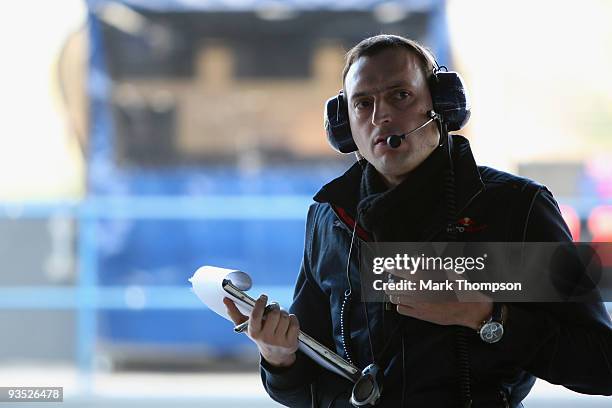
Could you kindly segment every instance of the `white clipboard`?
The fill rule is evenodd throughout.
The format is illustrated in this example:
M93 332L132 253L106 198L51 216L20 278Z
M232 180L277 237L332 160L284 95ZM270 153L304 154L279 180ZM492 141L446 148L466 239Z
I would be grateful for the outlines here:
M203 303L218 314L231 321L226 311L225 306L222 301L224 296L231 299L243 314L249 315L255 304L256 300L244 291L251 288L252 281L248 274L241 271L209 266L203 266L196 271L193 277L189 279L193 286L193 290ZM353 382L359 378L360 370L337 354L301 330L298 334L299 349L321 366Z

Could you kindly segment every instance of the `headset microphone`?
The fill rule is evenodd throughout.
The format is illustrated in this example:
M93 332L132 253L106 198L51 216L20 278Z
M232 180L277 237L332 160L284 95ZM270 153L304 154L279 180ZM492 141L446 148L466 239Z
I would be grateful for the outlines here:
M398 148L401 144L401 142L405 139L405 135L392 135L388 137L387 137L386 141L388 145L392 148Z
M426 126L434 120L439 119L439 115L433 110L428 111L429 119L421 125L407 133L399 135L392 135L386 138L387 145L394 149L398 148L401 144L403 140L405 140L406 136L418 131Z

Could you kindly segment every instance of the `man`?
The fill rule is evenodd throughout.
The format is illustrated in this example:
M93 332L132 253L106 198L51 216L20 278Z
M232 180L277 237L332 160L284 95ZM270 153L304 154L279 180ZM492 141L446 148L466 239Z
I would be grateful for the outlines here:
M394 305L362 302L359 293L358 258L351 252L365 241L448 241L448 232L444 223L450 198L455 203L457 217L474 219L486 227L456 236L457 241L571 241L570 233L549 190L523 178L476 165L466 139L454 135L451 143L446 142L441 120L434 120L431 79L437 68L432 56L419 44L399 36L379 35L363 41L348 52L343 77L343 94L353 141L363 159L319 191L308 213L304 257L290 314L276 307L262 319L267 299L262 295L250 317L243 316L229 300L225 305L236 324L250 319L248 333L261 352L261 373L265 389L275 400L288 406L349 406L352 383L320 367L298 351L297 332L301 329L361 368L375 362L384 373L383 390L378 406L443 407L470 406L474 407L519 406L535 382L535 376L582 393L612 395L612 323L602 304L572 304L414 303L409 296L391 296ZM496 318L503 324L504 334L493 343L484 341L476 330ZM392 148L393 135L406 135ZM455 174L448 179L450 161Z

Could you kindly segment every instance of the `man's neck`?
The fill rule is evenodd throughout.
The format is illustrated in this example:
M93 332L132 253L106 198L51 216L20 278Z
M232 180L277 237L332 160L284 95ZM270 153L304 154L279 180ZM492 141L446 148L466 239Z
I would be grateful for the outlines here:
M389 189L391 189L395 187L400 184L404 180L405 180L409 173L399 176L388 176L381 173L377 171L381 177L384 183L387 187Z

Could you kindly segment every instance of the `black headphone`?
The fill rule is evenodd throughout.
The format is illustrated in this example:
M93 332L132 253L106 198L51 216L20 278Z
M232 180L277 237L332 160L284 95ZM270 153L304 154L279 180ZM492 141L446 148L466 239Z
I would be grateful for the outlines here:
M463 80L457 72L451 71L441 71L436 62L436 68L428 80L428 85L432 100L434 112L440 116L440 122L446 126L447 131L455 131L461 129L467 122L471 114L470 106ZM351 133L348 115L348 105L344 93L341 89L337 95L327 100L324 113L324 126L326 130L328 141L335 150L341 153L351 153L358 150Z

